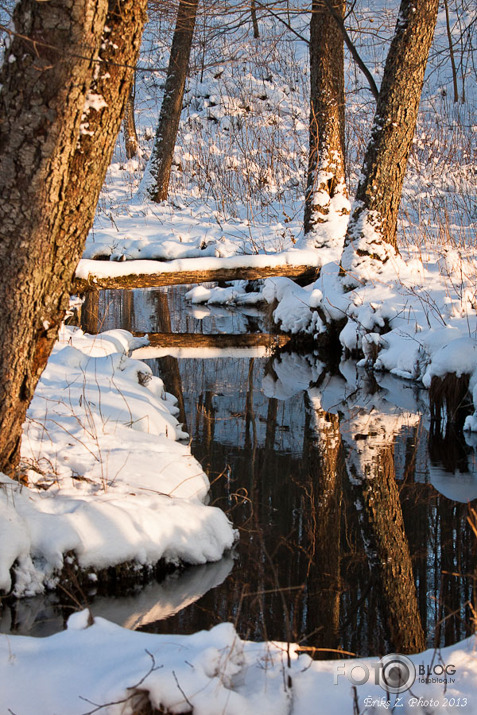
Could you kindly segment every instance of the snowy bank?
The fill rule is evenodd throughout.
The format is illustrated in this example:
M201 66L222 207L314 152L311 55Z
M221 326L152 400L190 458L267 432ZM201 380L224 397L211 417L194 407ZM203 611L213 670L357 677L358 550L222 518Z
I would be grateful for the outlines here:
M238 282L233 288L193 289L186 296L195 304L236 304L241 306L267 303L273 307L273 320L282 331L297 335L304 335L315 342L325 338L334 324L340 326L339 341L344 355L361 358L358 365L420 382L429 388L434 377L443 378L447 375L468 376L470 393L477 408L477 302L474 277L477 271L475 258L470 250L428 250L425 256L409 249L402 256L394 256L373 273L367 264L365 273L356 267L351 286L340 275L340 258L321 267L319 279L303 288L287 277L266 278L256 292L248 292ZM477 413L467 418L465 428L477 432Z
M280 643L254 643L241 640L229 622L188 636L158 635L129 631L98 617L91 623L87 610L70 617L67 630L43 639L18 636L0 636L0 690L2 694L1 713L33 713L44 715L59 711L65 715L85 715L99 710L109 715L134 713L148 702L162 711L200 715L251 715L258 712L268 715L310 715L314 713L339 714L355 712L374 713L397 708L403 713L449 713L457 711L471 715L477 712L477 656L474 637L439 651L430 650L404 661L409 671L410 689L391 695L382 685L388 671L396 662L372 658L335 661L313 661L308 655L297 653L297 645Z
M209 486L208 479L187 445L179 441L187 437L176 418L175 398L165 392L162 381L154 376L146 364L126 356L139 342L125 331L116 330L94 337L83 334L81 330L65 327L44 372L27 415L22 444L22 468L27 486L1 475L0 510L2 515L0 553L0 588L17 596L30 595L55 586L65 562L93 572L128 562L141 566L152 566L159 562L200 564L218 560L234 541L234 532L225 514L219 509L204 505Z

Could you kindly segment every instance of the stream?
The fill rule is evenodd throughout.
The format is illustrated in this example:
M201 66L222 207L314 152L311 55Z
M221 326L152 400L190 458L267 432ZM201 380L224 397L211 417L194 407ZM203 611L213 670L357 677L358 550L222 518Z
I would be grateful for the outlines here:
M190 436L192 451L211 481L210 502L225 511L241 534L236 549L218 563L176 571L162 579L116 593L99 593L94 585L86 595L93 613L129 627L157 633L189 633L231 620L242 638L297 642L317 658L336 658L339 651L362 656L396 652L414 652L429 647L451 644L474 632L477 539L467 520L473 506L477 509L477 477L475 443L449 427L445 434L430 425L428 392L413 384L387 375L368 374L351 361L332 366L322 355L294 353L286 346L272 352L281 339L269 334L265 318L256 308L246 312L189 305L184 299L184 286L130 291L103 291L84 306L81 325L90 333L119 327L143 333L182 334L181 340L161 336L161 346L137 350L133 356L145 360L179 400L180 418ZM44 637L61 629L72 607L65 594L56 593L11 603L0 611L0 631ZM215 335L259 335L234 347L234 340L220 342ZM205 336L195 342L192 334Z

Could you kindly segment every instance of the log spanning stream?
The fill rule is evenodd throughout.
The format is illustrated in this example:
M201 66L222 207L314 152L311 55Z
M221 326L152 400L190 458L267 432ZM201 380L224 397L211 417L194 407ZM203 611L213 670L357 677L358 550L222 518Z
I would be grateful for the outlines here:
M429 646L451 644L473 632L472 610L476 605L476 538L467 520L477 494L474 446L461 435L430 430L428 394L412 384L386 376L375 377L359 371L351 361L332 371L320 355L292 353L284 336L269 335L259 311L242 312L187 306L182 286L156 290L110 291L90 295L83 314L84 328L90 332L120 327L151 336L151 347L134 354L145 360L179 399L180 417L191 437L192 450L211 480L210 502L225 510L241 535L235 552L215 564L190 568L131 590L127 595L88 592L93 612L129 627L167 633L191 633L225 620L234 622L241 637L297 642L320 658L336 658L338 651L362 655L417 651ZM20 601L3 610L2 631L43 635L57 630L65 614L62 594Z

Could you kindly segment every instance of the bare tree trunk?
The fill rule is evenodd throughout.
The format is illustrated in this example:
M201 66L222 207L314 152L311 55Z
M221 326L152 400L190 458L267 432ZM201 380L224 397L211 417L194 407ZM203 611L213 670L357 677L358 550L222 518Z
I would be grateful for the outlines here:
M337 22L322 0L313 0L310 28L310 111L309 134L309 160L304 220L305 240L307 246L318 248L329 246L338 239L342 242L346 229L347 218L343 221L341 237L336 236L336 216L348 216L349 210L345 180L344 136L345 117L344 112L344 50L343 35ZM346 0L334 0L333 8L340 18L344 17ZM334 236L328 233L326 223L333 219Z
M71 281L93 218L100 190L119 128L139 48L147 0L51 0L44 2L21 0L15 11L15 34L1 73L0 118L0 303L2 310L0 317L0 470L12 475L19 458L20 442L26 411L57 336L68 303Z
M125 109L123 124L126 154L127 159L131 159L138 155L139 145L135 121L135 95L134 82L131 87L131 89Z
M158 203L167 200L174 151L183 103L183 99L197 12L198 0L180 0L175 30L171 50L163 100L150 165L150 171L152 182L148 189L149 194L152 200Z
M448 1L444 0L445 15L446 21L446 27L447 35L449 46L449 51L452 71L453 85L454 103L458 103L459 99L458 87L457 78L457 72L454 53L450 23L450 18L449 14Z
M253 30L253 35L254 39L258 39L260 36L256 8L256 4L255 0L251 0L250 10Z
M402 0L395 32L387 58L370 139L365 156L361 180L358 187L345 241L342 263L345 285L352 287L374 275L389 258L398 255L396 237L397 219L406 167L414 133L427 60L437 18L438 0Z

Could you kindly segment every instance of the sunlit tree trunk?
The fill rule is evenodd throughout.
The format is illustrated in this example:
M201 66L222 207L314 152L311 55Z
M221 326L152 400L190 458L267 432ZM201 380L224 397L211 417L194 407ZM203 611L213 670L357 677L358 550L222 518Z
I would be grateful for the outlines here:
M93 219L99 193L119 128L139 49L146 4L146 0L87 0L38 2L34 0L22 0L15 9L15 33L1 72L0 119L0 304L2 308L0 319L0 470L12 475L19 459L22 428L27 408L55 341L68 303L71 281Z
M346 228L349 207L345 178L344 130L345 123L344 104L344 47L343 36L339 26L322 0L313 0L310 27L310 109L309 132L309 158L304 220L305 242L307 247L322 248L336 245L340 251ZM342 0L334 0L333 7L340 18L344 17L346 2Z
M375 276L389 259L398 255L396 236L398 212L409 152L412 144L426 65L435 27L439 0L402 0L395 31L386 62L370 139L366 151L363 168L349 223L342 260L342 269L345 285L352 287Z
M197 12L198 0L180 0L171 50L163 100L152 154L149 167L151 182L147 189L152 200L158 203L167 200L174 151L183 103L183 99Z
M135 95L134 84L133 84L126 104L123 125L125 143L126 155L127 159L131 159L138 155L139 148L139 144L136 127L135 118Z

